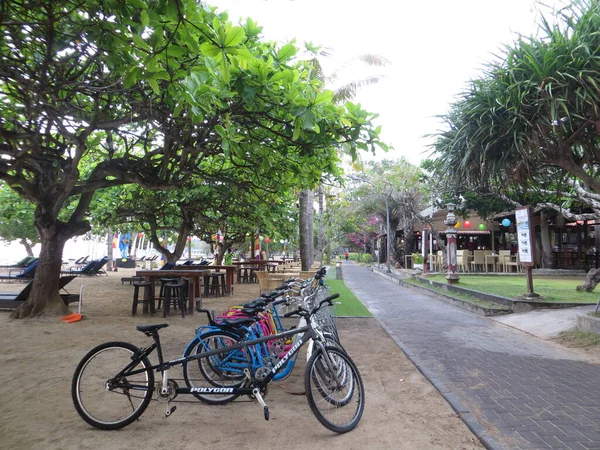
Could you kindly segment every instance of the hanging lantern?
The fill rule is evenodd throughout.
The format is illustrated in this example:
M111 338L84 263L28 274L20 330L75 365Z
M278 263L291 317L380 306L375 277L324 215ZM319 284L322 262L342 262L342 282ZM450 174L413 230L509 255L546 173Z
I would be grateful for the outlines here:
M478 228L481 231L485 231L486 229L486 228L485 224L480 224L479 223Z
M455 229L458 229L460 227L460 223L458 220L457 222L454 226Z
M223 242L224 241L224 237L223 235L219 235L219 237L218 237L220 242Z
M511 221L507 218L506 218L502 220L501 224L505 227L509 227L511 225Z
M139 232L141 233L138 233L138 238L140 239L144 237L144 233L143 232Z
M471 222L467 220L464 223L464 227L466 228L470 228L471 226Z
M190 235L187 239L188 242L191 242L192 241L192 237Z
M271 241L269 237L266 237L265 240L266 243L270 243L270 241Z

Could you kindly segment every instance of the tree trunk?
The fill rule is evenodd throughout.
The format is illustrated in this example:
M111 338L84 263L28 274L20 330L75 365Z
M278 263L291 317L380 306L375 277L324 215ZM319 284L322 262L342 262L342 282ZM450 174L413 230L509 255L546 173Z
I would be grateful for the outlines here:
M301 265L302 271L308 271L312 263L311 256L311 249L313 245L312 222L312 215L310 212L312 209L312 192L308 190L303 190L299 195L299 210L300 215L299 222L299 240Z
M107 271L112 271L114 270L113 265L113 245L114 233L112 229L109 229L107 235L107 256L109 259L107 263Z
M576 287L576 291L593 292L596 286L600 281L600 269L591 269L588 273L584 282L580 285Z
M32 247L27 239L24 238L20 240L20 243L24 246L26 250L27 256L31 257L35 256L33 254Z
M318 218L318 231L317 254L317 258L321 266L323 265L324 235L324 222L323 224L324 216L324 194L322 185L319 185L318 192L318 203L319 207Z
M540 230L541 240L541 262L543 268L553 268L553 257L550 236L550 230L548 224L548 214L544 210L540 210L540 222L541 226Z
M309 259L308 266L306 270L308 270L314 261L315 257L315 245L314 222L314 193L312 190L308 190L307 204L308 224L309 229L308 234L308 241Z
M62 256L65 243L72 235L66 231L64 225L54 225L41 229L38 225L38 231L40 232L41 250L32 285L32 290L24 304L12 313L12 317L17 319L47 315L64 315L69 310L59 294L59 281L62 262Z

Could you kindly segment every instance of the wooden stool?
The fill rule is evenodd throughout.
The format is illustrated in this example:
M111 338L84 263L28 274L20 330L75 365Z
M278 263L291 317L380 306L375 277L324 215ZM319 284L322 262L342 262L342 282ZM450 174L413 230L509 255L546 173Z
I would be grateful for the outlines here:
M155 313L155 306L153 292L153 282L133 282L134 290L132 309L132 315L137 315L137 307L138 303L146 304L150 304L150 312L151 314ZM139 301L139 293L140 287L144 287L144 299ZM148 295L146 300L146 290L149 290Z
M185 307L186 309L185 300L185 288L187 283L183 282L179 282L177 283L166 283L164 286L165 295L164 300L163 313L163 317L166 317L169 313L171 301L173 301L173 305L176 309L177 305L180 308L182 317L185 317Z
M251 269L247 267L243 267L242 269L241 267L242 275L242 280L240 280L244 283L249 283L249 279L250 271Z
M224 295L226 294L225 287L225 273L214 273L210 275L211 279L210 288L210 294L214 294L215 296Z
M165 285L168 283L177 283L181 280L180 279L179 277L163 277L159 279L161 285L158 298L158 309L161 309L163 301L165 297Z

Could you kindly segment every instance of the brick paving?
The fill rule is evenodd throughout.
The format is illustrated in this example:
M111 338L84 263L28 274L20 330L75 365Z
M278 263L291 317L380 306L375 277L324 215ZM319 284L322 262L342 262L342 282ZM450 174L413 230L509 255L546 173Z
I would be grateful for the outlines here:
M390 281L353 262L344 262L343 275L346 284L370 310L412 360L460 414L463 419L488 448L517 450L544 449L600 449L600 366L586 361L575 352L488 319L460 309L436 299L435 294L425 295Z

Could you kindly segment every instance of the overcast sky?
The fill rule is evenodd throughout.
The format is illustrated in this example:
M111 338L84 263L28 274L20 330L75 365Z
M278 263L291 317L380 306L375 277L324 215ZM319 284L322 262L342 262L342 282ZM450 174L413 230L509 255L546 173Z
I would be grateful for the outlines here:
M379 84L361 90L356 99L366 110L380 114L378 123L382 125L382 139L395 148L384 157L395 158L403 155L416 164L427 156L427 146L430 141L422 136L438 131L441 125L435 117L448 111L448 106L469 80L477 76L484 63L493 59L493 54L504 44L513 42L518 32L527 35L534 33L537 14L532 0L438 0L399 2L388 0L356 1L352 0L206 0L210 4L230 12L230 20L236 23L240 17L251 17L262 26L264 39L286 42L294 38L300 43L309 41L335 50L335 57L330 58L329 67L338 67L355 56L366 53L383 56L391 62L390 68L369 70L386 75Z

